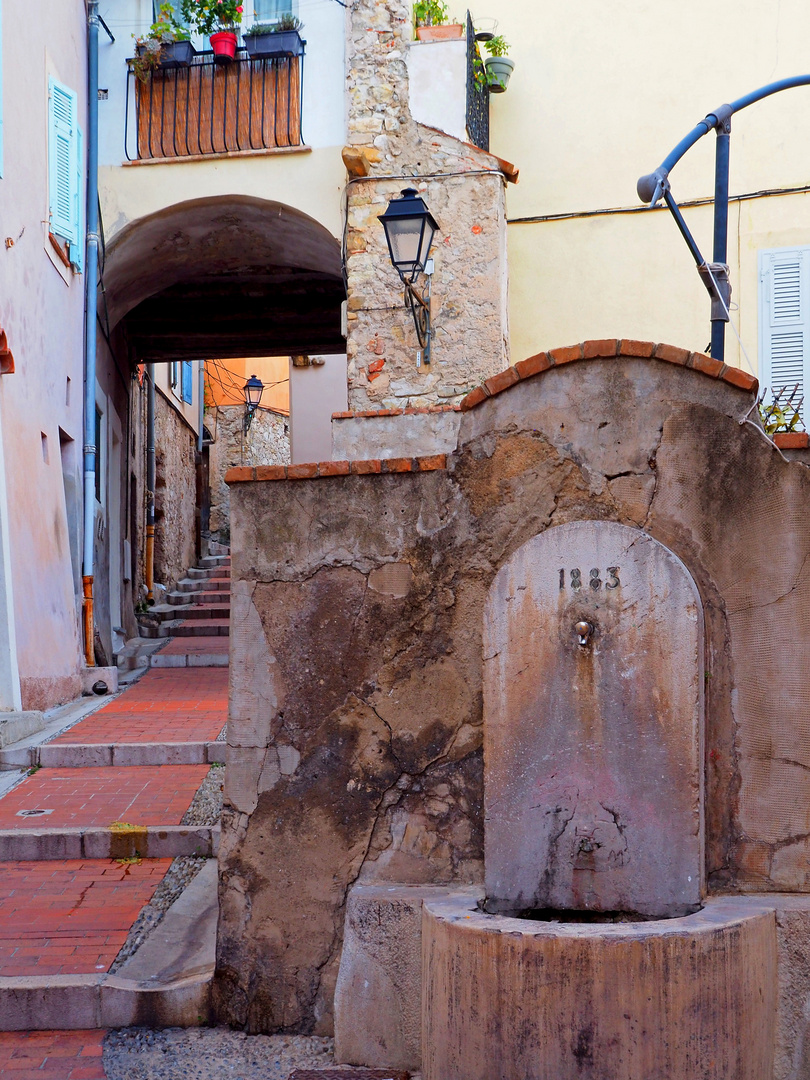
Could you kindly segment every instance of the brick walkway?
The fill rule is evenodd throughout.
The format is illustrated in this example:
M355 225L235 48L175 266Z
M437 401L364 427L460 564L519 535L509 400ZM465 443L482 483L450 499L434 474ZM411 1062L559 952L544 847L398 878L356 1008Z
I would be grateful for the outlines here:
M62 744L214 741L227 721L228 668L170 668L150 670L134 685L118 698L56 738L51 742Z
M172 860L158 859L129 864L108 860L74 860L0 863L0 977L69 974L95 974L108 970L126 939L129 929L167 871Z
M168 644L155 655L175 655L214 654L227 655L229 651L229 637L215 637L213 638L176 638L168 639ZM200 669L204 670L222 670L220 669ZM225 689L227 694L227 675Z
M178 766L96 767L74 768L41 768L0 799L0 828L108 827L117 820L139 825L178 825L210 768L206 765L184 765ZM20 817L17 813L36 809L53 811L48 814Z
M9 1080L105 1080L105 1073L101 1063L102 1043L105 1032L97 1030L79 1030L73 1031L13 1032L0 1032L0 1075L6 1075Z

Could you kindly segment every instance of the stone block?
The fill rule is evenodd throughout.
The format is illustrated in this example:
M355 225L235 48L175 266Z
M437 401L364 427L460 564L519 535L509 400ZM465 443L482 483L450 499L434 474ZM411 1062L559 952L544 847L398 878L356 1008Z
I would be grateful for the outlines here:
M421 1062L422 905L425 899L447 895L449 890L435 887L363 885L353 887L347 902L343 947L335 994L335 1052L337 1062L361 1066L418 1070Z
M100 987L105 975L56 975L29 977L0 977L0 1031L76 1030L101 1027L100 1000Z
M777 1000L777 948L775 908L763 898L722 897L710 900L702 911L684 918L638 923L557 923L512 919L478 913L471 902L425 900L423 920L423 1080L491 1080L496 1077L542 1080L580 1080L584 1077L635 1080L762 1080L773 1076L774 1036Z
M93 693L93 685L101 680L106 683L108 688L107 694L114 694L118 692L118 678L119 672L117 666L108 666L104 667L84 668L81 673L82 685L82 693L86 694Z
M677 556L640 531L611 522L578 522L553 528L525 543L500 569L489 592L484 619L484 677L486 868L487 911L546 909L636 912L654 918L687 914L700 904L703 893L703 624L701 600L692 579ZM587 628L584 642L577 627Z
M38 763L43 767L67 768L80 767L109 766L113 764L113 747L108 745L100 744L75 745L58 743L42 744L38 749Z

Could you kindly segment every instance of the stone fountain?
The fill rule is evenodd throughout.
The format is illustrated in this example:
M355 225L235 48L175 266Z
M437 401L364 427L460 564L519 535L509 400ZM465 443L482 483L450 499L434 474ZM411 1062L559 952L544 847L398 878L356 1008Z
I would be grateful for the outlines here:
M472 392L446 432L454 450L419 458L389 456L408 414L356 419L356 460L266 469L239 468L232 473L233 611L228 765L220 851L220 909L215 1000L218 1020L253 1030L335 1034L337 1058L348 1065L418 1071L428 1080L810 1080L810 562L810 450L780 450L756 422L757 381L702 354L651 342L598 340L529 357Z

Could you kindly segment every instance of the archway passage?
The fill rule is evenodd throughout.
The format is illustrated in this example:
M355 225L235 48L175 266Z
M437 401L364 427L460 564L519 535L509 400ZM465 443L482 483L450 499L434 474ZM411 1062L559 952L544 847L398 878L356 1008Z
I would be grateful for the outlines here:
M345 295L338 241L317 221L285 205L241 195L200 199L180 203L131 224L116 237L107 250L104 271L104 294L99 310L106 313L110 333L120 324L136 360L167 361L312 353L345 353L345 340L341 334L340 307Z

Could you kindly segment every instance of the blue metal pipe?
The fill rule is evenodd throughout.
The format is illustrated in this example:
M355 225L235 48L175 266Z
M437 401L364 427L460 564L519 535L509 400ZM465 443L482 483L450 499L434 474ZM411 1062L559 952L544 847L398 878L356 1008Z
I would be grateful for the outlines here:
M88 0L88 72L87 87L88 101L86 249L85 276L86 297L84 390L85 394L84 424L83 584L85 611L85 658L88 666L94 666L93 614L94 524L97 457L95 389L96 385L97 287L99 239L98 232L98 49L99 31L98 0Z

